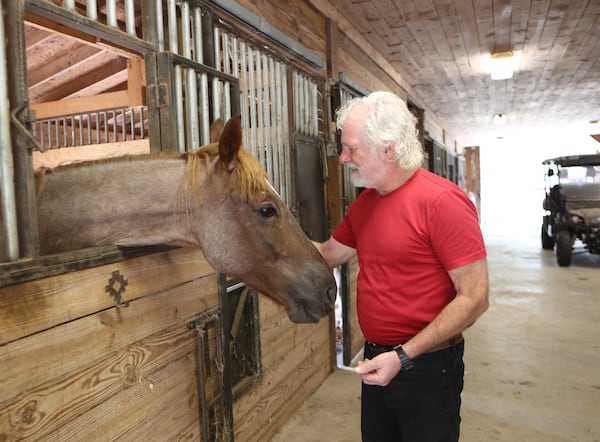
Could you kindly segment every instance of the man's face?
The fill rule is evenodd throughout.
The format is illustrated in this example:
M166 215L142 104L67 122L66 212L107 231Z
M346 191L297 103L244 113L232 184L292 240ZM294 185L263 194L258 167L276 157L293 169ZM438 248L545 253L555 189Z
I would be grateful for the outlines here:
M376 188L383 177L387 166L380 150L369 146L366 142L363 135L363 123L364 117L360 112L356 112L348 116L344 124L341 136L342 150L339 157L339 161L349 170L353 185L357 187L363 187Z

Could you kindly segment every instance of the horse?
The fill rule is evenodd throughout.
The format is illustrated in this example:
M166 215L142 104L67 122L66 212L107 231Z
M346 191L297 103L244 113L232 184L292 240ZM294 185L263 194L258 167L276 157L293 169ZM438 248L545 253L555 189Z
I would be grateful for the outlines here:
M102 245L132 246L165 245L200 248L209 264L216 270L236 278L285 307L290 321L300 323L314 323L331 311L336 295L336 284L330 268L301 228L297 220L268 181L264 170L256 158L243 146L240 116L231 118L223 128L218 141L187 153L155 153L72 164L41 172L37 178L37 213L41 256Z

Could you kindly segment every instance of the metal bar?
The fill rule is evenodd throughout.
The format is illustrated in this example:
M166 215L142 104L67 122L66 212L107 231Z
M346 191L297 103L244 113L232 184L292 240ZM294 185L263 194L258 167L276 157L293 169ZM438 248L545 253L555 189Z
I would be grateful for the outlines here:
M118 28L117 18L116 5L116 0L106 0L106 8L107 22L108 26L115 28Z
M86 5L86 16L90 19L96 21L97 19L97 4L96 0L87 0Z
M199 146L199 133L198 113L197 92L196 73L191 69L186 69L186 87L185 91L186 99L187 129L186 133L188 150L192 149ZM182 54L184 58L192 59L191 39L192 35L190 24L191 20L189 4L186 0L180 3L181 15L182 49Z
M126 27L126 31L128 35L136 36L135 19L135 15L134 0L125 0L125 5Z
M217 78L213 78L212 93L212 101L213 119L217 119L222 117L221 112L221 102L220 85ZM215 59L216 61L215 68L220 71L221 49L221 45L219 44L219 40L220 30L217 28L215 28L213 37L215 42L214 48L215 52Z
M250 123L247 127L251 132L251 149L254 156L258 158L258 141L256 127L257 129L256 102L257 100L255 82L255 73L253 49L248 45L245 57L248 62L248 70L249 86L247 94L248 94L250 113Z
M154 12L156 17L154 23L155 25L151 27L156 31L157 44L159 52L164 51L164 36L163 13L162 0L155 0L154 4L155 4ZM144 32L148 28L144 25Z
M87 139L89 144L93 144L92 141L92 115L93 114L89 113L87 115Z
M178 53L177 23L176 8L176 0L168 0L167 5L168 36L169 50L171 52L174 54Z
M285 156L284 161L285 166L283 170L285 171L285 194L281 194L288 207L290 207L292 203L291 168L290 137L291 136L284 137L284 152ZM282 109L285 111L281 113L283 117L282 125L286 130L288 134L290 133L289 128L290 127L289 120L289 93L288 80L289 76L287 67L283 65L282 80L282 94L283 102Z
M261 164L265 167L265 148L263 135L264 123L263 114L264 92L263 94L262 76L261 53L258 51L255 52L255 71L257 91L257 112L258 120L256 128L258 143L258 157Z
M79 132L79 145L82 146L84 145L84 135L83 122L82 115L80 115L76 120L78 123L79 129L78 134Z
M0 173L0 193L2 196L2 223L5 229L6 243L6 252L9 260L15 260L19 258L18 230L14 180L14 169L10 122L10 108L8 94L7 60L5 51L4 14L2 8L2 2L0 2L0 47Z
M186 152L185 137L185 127L183 105L183 91L182 70L181 66L178 65L174 67L175 72L174 77L175 98L176 122L177 144L177 150L180 152Z
M231 69L230 62L232 62L231 49L229 45L229 39L227 33L223 32L222 34L223 48L223 54L222 58L223 62L223 71L227 74L231 74ZM230 105L231 101L230 90L230 84L226 81L223 86L224 88L223 92L224 94L224 102L223 119L228 120L231 116L231 109Z
M270 58L263 54L262 57L263 89L263 110L264 140L265 162L267 172L270 182L273 182L273 155L271 143L271 130L272 126L271 121L271 115L270 108L272 103L271 101L269 83L269 66L268 59Z
M135 109L131 108L127 110L130 117L130 134L131 140L135 140L136 138L135 125Z
M96 126L95 124L96 142L98 145L100 142L101 132L100 119L100 115L97 111L95 114Z
M251 129L249 122L249 114L248 110L249 106L248 96L249 94L247 61L246 50L246 43L242 40L239 45L240 57L241 81L242 81L240 97L241 105L241 120L242 126L246 131L244 139L248 142L250 138L249 135Z
M7 75L9 88L8 99L10 104L12 129L19 128L12 131L10 145L12 149L14 169L14 185L17 192L15 196L17 221L19 234L19 256L34 258L39 256L39 236L37 226L36 200L33 173L32 156L28 149L34 142L26 129L29 124L30 116L28 105L27 69L24 26L25 14L24 0L3 2L6 8L3 18L7 30L5 38L1 40L2 44L6 44L6 60L10 60L11 68Z
M145 125L144 121L145 121L144 111L144 107L140 107L140 133L141 139L144 139L145 137Z
M125 109L122 109L117 112L120 112L121 118L120 125L118 124L117 126L117 130L120 126L121 129L121 134L122 138L121 141L126 141L126 114ZM119 123L118 117L116 122Z
M54 120L48 120L47 126L48 134L48 149L52 149L55 147L55 143L58 143L58 139L64 139L66 134L62 133L66 130L64 125L59 125L56 119Z
M279 142L280 124L280 82L279 84L280 79L277 74L278 72L278 62L277 64L272 57L269 60L269 65L271 92L271 110L272 132L272 139L271 146L273 158L273 184L279 192L281 188L280 175L280 169L281 147Z
M198 111L200 120L199 124L200 138L200 144L203 145L210 143L210 107L208 95L208 77L204 72L196 75L199 83L198 90L198 101L199 99ZM204 64L204 44L203 21L202 8L195 6L192 13L193 23L193 36L194 50L193 55L194 61L200 64Z

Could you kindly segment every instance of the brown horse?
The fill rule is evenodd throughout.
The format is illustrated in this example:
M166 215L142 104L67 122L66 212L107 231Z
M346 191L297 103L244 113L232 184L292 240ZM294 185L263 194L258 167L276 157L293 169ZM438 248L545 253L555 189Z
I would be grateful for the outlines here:
M259 162L246 150L241 148L242 134L240 120L238 116L227 123L218 142L186 154L152 154L66 166L49 171L40 178L38 188L38 223L42 255L102 245L137 246L163 244L201 248L206 259L216 270L238 278L286 307L290 319L295 322L316 322L330 311L335 299L336 286L330 269L300 227L298 222L269 183Z

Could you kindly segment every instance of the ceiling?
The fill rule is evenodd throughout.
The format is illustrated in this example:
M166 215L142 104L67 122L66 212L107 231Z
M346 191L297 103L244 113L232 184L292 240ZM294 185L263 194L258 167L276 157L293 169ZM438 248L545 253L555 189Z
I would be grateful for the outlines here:
M464 145L480 145L484 139L497 136L500 130L492 122L494 114L506 114L509 123L501 130L504 135L516 130L547 132L560 128L565 131L585 131L589 134L600 133L600 128L593 130L587 122L600 118L600 0L335 0L314 0L313 4L332 17L375 49L399 75L412 99L434 114L447 133ZM48 32L38 26L27 24L26 41L31 104L126 89L127 63L125 58L102 47ZM495 81L490 79L488 63L490 53L510 50L521 55L512 79Z
M567 131L585 131L589 134L600 133L600 127L593 130L587 122L600 119L600 0L588 0L335 0L335 13L345 18L376 51L380 53L411 87L413 93L434 112L448 133L456 136L462 145L477 145L487 138L516 131L547 132L559 127ZM512 51L521 56L512 79L492 81L489 74L490 53ZM508 121L501 133L493 123L494 114L506 114Z

